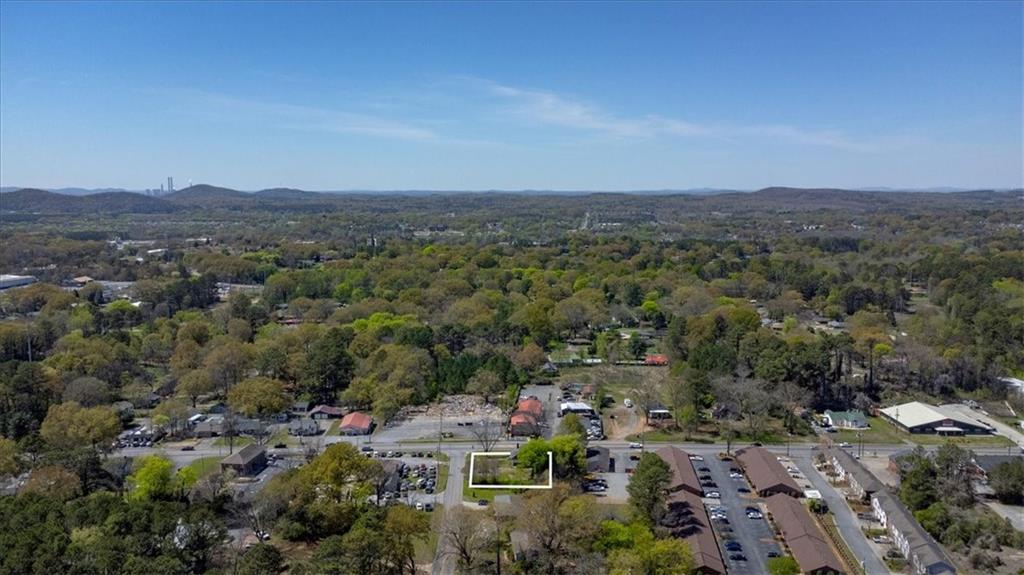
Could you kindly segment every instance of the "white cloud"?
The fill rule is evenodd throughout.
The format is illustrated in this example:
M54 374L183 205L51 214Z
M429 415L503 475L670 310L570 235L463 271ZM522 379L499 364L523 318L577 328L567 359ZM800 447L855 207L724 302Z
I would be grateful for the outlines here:
M891 139L868 141L855 140L840 130L810 130L783 124L759 124L747 125L705 124L657 115L626 117L613 114L594 104L582 102L548 91L518 88L482 79L468 79L491 94L509 102L508 110L518 117L535 123L581 130L623 139L649 139L667 136L706 138L730 141L746 138L776 138L804 144L861 152L870 152L907 144L908 139Z

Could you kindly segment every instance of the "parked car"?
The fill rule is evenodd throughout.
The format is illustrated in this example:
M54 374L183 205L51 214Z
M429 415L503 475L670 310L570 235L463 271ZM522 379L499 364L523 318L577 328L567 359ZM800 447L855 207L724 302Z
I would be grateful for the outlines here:
M781 556L781 554L777 551L772 550L768 552L767 557L770 558L776 558Z
M742 554L738 553L734 553L729 555L729 559L733 561L741 562L745 562L747 560L746 557Z
M182 447L181 451L193 451L195 450L195 446L191 445L187 445L183 447Z
M712 492L707 492L705 495L706 498L719 499L721 496L719 492L715 491L710 491Z
M374 450L375 449L371 446L362 446L361 449L362 452L371 452L371 454Z
M488 504L487 500L481 499L482 500L478 500L478 506L479 506L483 507L488 505Z
M640 443L636 442L632 442L628 445L630 449L640 449L644 446Z
M624 404L626 408L632 408L634 405L631 399L627 398L624 400Z

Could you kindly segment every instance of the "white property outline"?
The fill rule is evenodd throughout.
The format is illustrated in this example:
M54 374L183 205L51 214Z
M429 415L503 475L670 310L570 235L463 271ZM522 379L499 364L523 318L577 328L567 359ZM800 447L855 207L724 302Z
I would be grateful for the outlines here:
M548 485L515 485L493 484L474 484L474 472L475 460L476 456L496 457L500 456L507 457L512 455L512 452L470 452L470 463L468 483L468 487L474 489L552 489L554 485L553 478L553 451L548 451L549 466L548 471Z

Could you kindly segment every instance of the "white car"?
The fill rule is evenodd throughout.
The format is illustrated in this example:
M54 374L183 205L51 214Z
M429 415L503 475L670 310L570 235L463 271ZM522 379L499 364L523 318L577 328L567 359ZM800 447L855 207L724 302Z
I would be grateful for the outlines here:
M415 506L416 510L421 511L423 511L424 510L424 506L422 502L417 502Z
M848 442L841 442L839 445L839 447L844 448L851 448L852 446L853 445Z
M705 494L705 497L708 498L716 499L720 499L720 493L716 491L712 491Z
M636 442L633 442L629 443L629 448L632 449L640 449L643 447L641 443Z
M749 512L746 514L749 519L762 519L763 515L759 512Z
M631 399L627 398L625 399L624 400L624 404L626 408L632 408L634 405Z
M692 461L704 461L704 457L697 455L690 455L689 458Z
M744 476L740 473L736 472L730 472L729 476L733 479L742 479L743 477Z

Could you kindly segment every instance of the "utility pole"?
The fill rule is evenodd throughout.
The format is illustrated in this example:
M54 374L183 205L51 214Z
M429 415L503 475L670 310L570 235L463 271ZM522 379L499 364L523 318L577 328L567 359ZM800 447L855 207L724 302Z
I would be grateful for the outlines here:
M438 441L437 451L437 455L440 456L441 452L441 446L443 434L443 407L441 412L440 410L439 426Z

